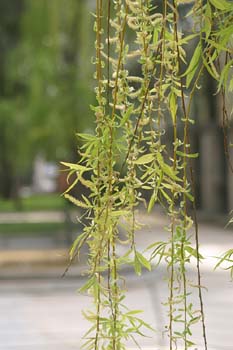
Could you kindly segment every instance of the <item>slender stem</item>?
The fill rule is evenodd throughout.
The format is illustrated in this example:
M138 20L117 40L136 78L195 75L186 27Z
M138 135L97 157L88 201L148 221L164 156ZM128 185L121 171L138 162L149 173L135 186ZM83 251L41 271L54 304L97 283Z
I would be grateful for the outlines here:
M165 40L167 21L167 0L163 1L163 29L161 37L162 39L162 44L161 57L160 70L159 83L158 102L158 128L160 131L161 121L161 100L163 80L164 68L164 64L165 48L166 44Z
M97 24L97 31L96 35L97 47L96 51L97 59L97 65L96 69L97 73L98 89L98 102L101 103L101 94L102 86L101 81L102 77L101 56L101 39L102 19L101 21L102 15L102 0L96 0L96 4L97 18L96 20ZM101 283L101 276L100 272L97 272L98 290L97 295L96 318L96 332L94 344L95 350L98 350L99 337L100 327L100 317L101 295L100 285ZM97 216L99 219L99 214L101 205L100 200L101 193L100 192L100 171L101 173L100 166L100 150L98 147L98 154L97 173L97 177L98 181L97 186L98 191L97 208ZM97 117L97 130L99 139L101 135L99 121ZM100 261L100 254L96 258L95 264L99 267ZM98 231L100 232L101 228L99 227Z
M173 348L173 315L174 309L173 311L174 295L174 276L175 272L174 259L175 249L174 240L175 220L176 220L174 211L175 201L175 192L173 189L172 194L172 205L171 210L172 214L171 235L171 263L170 284L170 290L169 311L169 332L170 350L174 349ZM175 143L177 139L177 115L175 114L173 122L173 169L176 170L177 166L177 162L176 145ZM175 36L175 30L174 32L174 36ZM175 39L174 37L174 42L176 41ZM175 26L175 22L174 20L174 24ZM164 53L163 51L163 55L164 57ZM165 41L165 36L164 39Z
M197 257L196 258L197 269L198 289L198 293L200 305L201 313L202 332L205 350L208 350L206 330L205 319L204 306L202 292L201 274L200 267L199 241L199 231L197 215L196 202L195 197L194 195L193 205L192 203L193 209L193 213L195 232L195 245ZM193 85L192 89L189 95L189 100L187 110L187 115L189 116L191 112L191 107L196 87L201 77L202 73L204 69L204 64L202 63L196 78ZM190 164L190 177L191 181L192 193L195 194L195 179L193 169L192 162L193 161L189 160ZM202 28L202 19L204 15L203 12L203 7L201 3L201 19L200 23ZM189 135L189 129L188 132L188 144L190 144ZM200 40L202 43L202 38L200 35Z
M185 257L185 253L184 246L186 239L187 215L187 198L184 190L183 201L184 205L183 210L184 214L183 215L183 229L181 241L181 271L183 283L184 307L184 344L185 350L188 348L187 341L187 283L186 278ZM180 78L181 92L181 98L182 108L184 116L184 135L183 140L184 144L183 149L184 158L183 162L184 166L183 171L183 188L185 189L187 186L187 156L188 134L188 122L189 124L188 115L186 109L184 91L182 78ZM176 44L177 56L178 71L180 72L180 51L178 41L179 43L178 36L178 29L177 25L178 21L178 10L177 5L175 0L173 0L173 5L174 9L173 12L174 24L175 40Z
M113 95L113 106L111 115L109 121L109 139L108 162L108 180L107 199L105 215L104 227L103 229L104 233L108 231L108 225L109 211L112 205L113 177L113 145L114 141L113 132L113 125L115 118L115 112L117 103L118 95L118 84L120 75L120 71L122 63L122 57L124 45L124 40L126 27L128 6L126 6L126 12L124 20L122 26L122 30L120 36L120 47L118 55L118 61L117 66L115 83ZM117 346L117 336L116 332L117 326L118 304L118 290L117 277L116 248L116 230L114 226L111 233L111 237L108 238L107 248L108 252L108 281L109 297L111 308L112 315L113 319L113 326L112 349L116 350ZM110 32L110 13L111 9L110 0L108 0L108 31L107 29L108 37L108 95L108 105L109 107L110 99L109 87L110 73L109 63L110 53L110 42L109 38ZM110 253L112 249L113 273L113 288L110 283L111 269L111 255Z
M197 254L196 260L197 268L198 290L199 299L201 312L201 316L202 330L203 338L205 349L206 350L208 349L207 343L207 339L205 321L204 305L203 300L201 282L200 260L199 247L199 231L197 215L196 202L195 197L194 195L193 205L192 203L193 209L193 213L195 232L195 246ZM191 92L189 97L189 101L187 109L187 114L190 115L191 108L191 104L193 99L195 90L204 68L204 65L202 65L198 73ZM195 193L195 180L193 168L191 160L189 160L190 164L190 177L191 181L192 193ZM188 144L190 144L189 137L189 132L188 135Z
M198 292L200 304L201 314L202 327L202 331L205 349L206 350L208 349L207 343L207 339L205 321L204 305L203 301L202 290L201 275L200 268L200 264L199 243L199 231L197 215L196 204L195 198L194 197L193 206L194 223L195 227L195 235L196 253L197 255L196 260L197 268L198 288ZM190 166L190 174L191 180L192 190L193 194L195 190L195 180L192 166Z
M108 113L109 113L110 95L110 26L111 8L111 2L112 1L108 0L108 5L107 22L107 101Z

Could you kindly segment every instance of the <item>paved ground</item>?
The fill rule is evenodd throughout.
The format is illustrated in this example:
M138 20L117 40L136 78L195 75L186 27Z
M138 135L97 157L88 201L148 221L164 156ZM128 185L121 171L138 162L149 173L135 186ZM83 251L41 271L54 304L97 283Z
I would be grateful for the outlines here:
M12 212L0 213L0 223L24 223L31 222L29 223L52 222L64 222L65 218L65 213L61 211L39 211L35 212Z
M37 249L31 250L29 246L13 251L12 246L6 251L0 251L0 311L0 350L63 350L80 349L80 340L88 325L81 315L81 310L89 306L92 300L87 296L78 295L77 290L83 281L80 266L74 266L66 279L59 278L64 270L68 250L63 248L55 249L51 243L50 249L43 249L42 241ZM204 295L209 350L233 350L233 285L226 271L220 270L213 272L213 267L216 261L213 257L233 246L233 233L215 226L201 224L200 230L201 253L207 257L202 265L202 281L209 291L203 291ZM131 271L127 271L127 304L131 309L145 309L144 319L153 325L158 331L153 337L140 339L143 349L158 350L166 349L166 338L161 335L167 322L166 317L166 309L161 303L166 301L167 295L166 282L162 279L166 274L166 268L162 265L159 269L155 269L152 273L146 273L140 278L136 277ZM164 235L164 218L146 218L142 216L141 219L148 224L137 236L138 244L141 250L150 242L160 240ZM198 350L203 350L200 327L195 327L193 335L196 340ZM196 278L192 269L190 276L195 283ZM129 344L129 348L134 345Z
M0 297L0 350L63 350L80 349L80 339L88 328L88 324L82 317L81 313L82 309L90 306L90 297L78 295L76 291L81 281L77 279L68 279L64 280L58 279L43 279L39 280L7 280L1 282ZM205 274L205 282L209 290L205 295L205 303L207 330L210 350L232 350L233 338L233 323L232 314L233 310L232 285L224 273L213 274ZM162 271L158 271L146 275L139 280L132 275L128 275L128 286L127 305L133 309L145 309L143 317L159 331L153 338L143 338L138 340L144 349L158 350L165 349L165 340L160 333L166 323L165 307L160 304L166 299L166 291L165 284L161 283ZM202 350L200 328L195 328L194 334L197 344L197 349Z

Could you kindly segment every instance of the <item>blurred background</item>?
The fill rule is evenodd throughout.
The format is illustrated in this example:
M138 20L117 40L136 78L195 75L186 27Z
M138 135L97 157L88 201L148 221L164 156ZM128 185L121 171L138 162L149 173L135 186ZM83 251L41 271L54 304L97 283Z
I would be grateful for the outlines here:
M94 125L89 106L93 101L93 84L92 80L94 67L91 63L91 59L93 52L93 18L90 14L92 1L83 1L69 0L68 7L66 1L60 0L43 1L20 0L6 1L0 0L0 47L1 53L0 64L0 213L39 211L66 210L66 203L60 196L66 187L66 174L60 170L59 161L77 161L77 141L75 133L86 131ZM64 230L63 223L53 222L39 224L41 227L30 224L26 225L9 222L2 219L0 230L1 234L24 232L29 232L49 230L53 231Z
M81 308L90 301L76 295L75 291L82 281L80 266L74 265L69 271L65 279L60 278L68 263L68 250L73 238L82 230L76 219L80 214L60 196L66 187L66 174L60 167L60 161L77 162L77 143L76 132L87 132L94 128L94 120L89 105L95 104L93 75L95 67L90 63L94 52L93 15L96 2L89 0L0 0L0 211L0 303L2 312L0 318L0 349L32 349L37 350L78 349L78 341L86 326L81 317ZM213 96L216 90L215 82L208 76L204 76L201 82L202 88L195 99L192 113L196 123L191 129L191 138L196 152L200 154L194 165L198 215L201 220L201 241L204 253L211 257L233 247L231 229L225 232L222 227L226 224L233 206L233 183L224 152L224 141L221 118L221 99ZM230 311L232 306L229 277L222 271L213 275L208 258L205 266L206 280L211 291L205 302L210 311L209 321L212 349L232 349L233 338L230 331L233 327ZM159 286L146 275L139 287L132 274L129 281L130 296L128 304L138 303L139 297L152 323L160 325L165 317L159 305L167 288ZM148 228L143 232L145 238L138 243L143 246L147 234L162 235L166 219L156 210ZM221 301L220 295L225 295L225 304L216 311L216 300ZM221 333L219 343L216 337L216 329ZM167 127L168 142L172 131ZM184 15L189 9L188 5L183 7ZM182 23L188 28L190 24L184 19ZM165 342L157 339L161 349ZM160 270L155 277L162 279ZM233 134L229 131L229 142ZM227 101L231 109L231 101Z

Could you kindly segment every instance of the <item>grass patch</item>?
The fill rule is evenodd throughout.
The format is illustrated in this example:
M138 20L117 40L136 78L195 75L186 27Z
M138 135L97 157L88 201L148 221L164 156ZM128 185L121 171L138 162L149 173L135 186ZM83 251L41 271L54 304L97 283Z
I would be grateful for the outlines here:
M65 223L53 223L49 222L51 223L8 223L0 224L0 235L11 234L23 235L26 234L48 234L50 233L55 234L61 232L65 232L66 228L67 230Z
M59 195L61 194L53 193L51 194L45 194L35 195L25 198L21 198L21 199L18 205L17 204L14 200L5 200L0 198L0 212L25 211L37 211L50 210L48 211L57 210L64 210L64 208L67 204L67 203L64 198Z

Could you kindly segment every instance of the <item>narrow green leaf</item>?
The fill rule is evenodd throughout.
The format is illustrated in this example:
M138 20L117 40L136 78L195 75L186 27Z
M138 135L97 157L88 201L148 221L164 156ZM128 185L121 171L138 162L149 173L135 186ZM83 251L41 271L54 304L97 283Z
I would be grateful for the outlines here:
M198 322L199 322L200 318L200 316L196 316L198 317L194 317L189 321L189 325L192 325Z
M185 153L181 151L177 151L177 153L176 151L177 155L179 155L183 157L192 158L198 158L199 154L200 153Z
M79 179L78 176L73 182L65 191L63 194L63 195L69 192L70 192L70 190L78 183Z
M210 3L216 8L220 10L225 11L230 10L232 8L232 4L225 0L209 0Z
M157 200L157 193L154 192L151 197L148 205L148 213L150 213L152 209L153 208L155 203Z
M95 186L94 185L91 181L87 180L82 177L81 172L78 177L78 180L86 187L91 189Z
M77 133L76 135L86 141L92 141L96 140L96 136L92 134L82 133Z
M164 161L161 154L159 152L157 155L157 160L160 166L162 171L169 177L175 181L180 181L182 180L178 178L175 173L173 168L165 163L164 162Z
M204 21L205 26L204 24L204 29L206 37L206 39L208 39L210 35L212 27L212 12L211 7L209 3L210 2L207 2Z
M191 255L196 258L197 258L197 253L196 249L193 248L189 246L185 246L185 250ZM200 259L204 259L204 258L199 252L199 257Z
M180 39L179 40L179 45L182 45L187 44L193 39L198 36L198 33L193 34L187 35L183 37Z
M195 343L189 340L186 340L186 343L188 347L192 347L196 345Z
M186 71L183 75L184 76L186 76L186 87L188 88L190 85L198 67L201 55L201 43L199 42L193 54L192 58L188 67Z
M68 194L65 194L64 197L74 204L79 207L86 208L86 209L91 207L92 206L88 205L85 203L79 200Z
M233 261L231 257L232 257L233 253L233 249L231 249L229 250L220 257L218 262L215 266L214 269L216 269L222 264L226 261L230 262L229 261L230 257L231 259L230 261L232 262Z
M96 281L96 280L95 276L91 277L79 290L80 293L82 293L90 289Z
M177 110L177 99L175 93L172 91L170 95L169 102L169 106L170 110L173 123L175 122Z
M186 197L192 202L194 202L194 196L189 192L185 192Z
M153 44L157 44L159 36L159 33L158 28L155 27L154 29L153 36Z
M203 63L208 72L214 79L218 81L219 79L219 75L216 70L216 68L213 69L214 65L210 64L210 62L207 62L206 58L203 55Z
M82 194L82 198L87 205L88 207L92 207L92 205L90 201L89 201L87 197Z
M151 154L146 154L142 156L136 160L133 162L138 165L142 165L147 164L153 161L155 158L154 154L150 153Z
M215 41L208 39L207 42L209 44L213 47L216 48L219 52L221 51L226 52L224 51L229 51L229 47L228 49L223 42L223 44L218 43Z
M222 86L225 88L227 87L227 83L229 78L229 73L230 69L232 69L233 60L230 60L224 67L221 72L221 74L218 86L218 90L219 92Z
M150 271L151 271L151 265L149 261L140 253L137 251L136 254L137 258L141 264L142 265Z
M59 162L63 165L73 170L79 171L83 172L91 170L91 168L88 168L82 165L71 163L63 162Z
M131 315L133 315L138 314L144 312L141 310L132 310L130 311L125 314L126 316Z
M71 248L70 251L70 256L72 259L75 253L77 249L78 251L81 247L84 241L87 236L87 234L88 233L84 232L83 233L78 235L78 236L73 243Z
M172 200L170 197L164 190L160 189L160 190L162 194L165 198L169 204L173 201Z
M141 269L142 271L141 265L138 258L136 254L135 253L134 261L134 265L135 273L140 276L141 274Z
M121 127L127 122L133 111L134 107L132 104L131 106L129 106L122 118L120 123L119 127Z

